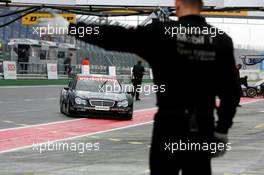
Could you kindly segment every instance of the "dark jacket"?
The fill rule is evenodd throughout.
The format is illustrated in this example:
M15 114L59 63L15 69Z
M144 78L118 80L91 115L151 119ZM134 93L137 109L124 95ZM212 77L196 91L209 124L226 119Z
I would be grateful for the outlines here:
M141 65L138 64L133 67L133 72L132 70L133 74L133 75L135 78L142 79L145 71L144 67Z
M64 61L63 63L66 65L71 65L71 58L69 57L67 57Z
M173 35L166 32L169 28L172 29L181 28L179 26L215 29L207 23L203 17L194 15L182 17L177 21L173 22L157 23L142 27L126 29L122 27L114 26L100 26L98 35L88 35L83 37L76 35L77 38L89 43L97 45L108 50L112 50L135 53L148 61L153 70L155 84L159 85L165 85L166 93L157 92L157 106L161 109L165 109L180 110L188 108L195 108L196 113L200 122L201 128L213 128L218 132L227 133L232 124L233 118L236 112L236 99L238 94L237 75L236 73L232 39L226 34L219 34L215 37L208 35L189 34L185 35L177 34ZM217 127L214 128L214 119L215 101L217 96L221 99L221 104L218 110L218 118ZM71 24L69 30L70 32L73 28L80 27L88 27L83 23L78 23L77 25Z

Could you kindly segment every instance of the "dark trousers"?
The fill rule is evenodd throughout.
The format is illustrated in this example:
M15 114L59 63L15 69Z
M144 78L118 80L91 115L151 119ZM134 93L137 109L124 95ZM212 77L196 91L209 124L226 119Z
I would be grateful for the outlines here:
M238 90L239 88L239 93L236 98L235 101L236 99L236 104L239 105L240 104L241 96L243 95L242 88L239 84Z
M182 175L193 175L197 174L207 175L211 175L211 157L210 152L201 150L191 150L186 149L180 150L176 151L177 145L174 143L178 143L178 147L182 143L202 143L209 142L211 136L213 132L208 133L208 136L198 133L191 133L189 130L189 120L182 116L173 116L174 119L168 117L157 112L155 119L153 133L151 148L150 153L150 165L151 175L178 175L181 170ZM172 144L174 144L173 148L176 150L172 153L172 149L170 150L165 148L170 144L170 148L172 148Z
M133 85L134 89L133 93L133 97L136 97L136 99L140 99L139 98L140 93L139 93L142 83L142 78L135 78L131 81L133 81Z
M64 74L67 74L68 72L68 66L69 68L68 64L64 64Z
M20 66L21 74L27 74L28 72L28 64L24 62L20 63L19 62Z

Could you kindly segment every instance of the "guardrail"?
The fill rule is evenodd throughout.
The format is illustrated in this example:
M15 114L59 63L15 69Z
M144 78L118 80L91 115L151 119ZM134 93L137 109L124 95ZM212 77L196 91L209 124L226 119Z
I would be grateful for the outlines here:
M31 63L27 63L19 62L21 63L17 63L17 78L20 79L48 79L47 64ZM117 79L118 79L122 82L127 83L131 83L131 67L123 67L120 66L116 67L116 73ZM90 73L93 74L99 74L108 75L109 71L108 66L96 65L90 65ZM68 66L70 65L61 64L57 64L57 68L58 76L59 79L68 79ZM71 65L72 72L70 73L74 74L78 74L81 73L81 65ZM1 61L0 64L0 78L3 78L3 65ZM146 69L148 73L144 77L144 79L150 79L149 71L150 70Z

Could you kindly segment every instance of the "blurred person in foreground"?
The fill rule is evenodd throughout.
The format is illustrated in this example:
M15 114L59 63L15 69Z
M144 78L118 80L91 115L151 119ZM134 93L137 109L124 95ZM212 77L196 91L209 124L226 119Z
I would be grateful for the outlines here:
M98 27L94 25L88 25L84 23L70 24L62 18L55 17L53 20L49 19L48 23L58 24L66 26L70 34L81 40L101 47L107 50L111 50L135 53L147 61L153 69L154 81L157 86L165 85L166 90L164 93L157 91L157 105L159 109L154 119L154 124L151 148L150 153L150 175L177 175L181 170L183 175L211 175L211 158L223 155L227 149L228 138L227 134L232 125L236 110L237 104L236 100L239 95L237 71L233 51L233 44L232 40L228 35L208 24L203 16L199 16L203 6L202 0L175 0L176 14L179 18L178 21L163 22L156 22L143 27L131 28L126 28L118 26L99 26L99 33L80 35L74 31L79 28ZM219 144L224 145L224 149L212 149ZM220 104L216 108L216 97L220 99ZM218 118L215 122L214 114L216 109ZM207 31L217 31L216 35ZM191 29L192 33L187 32L186 28ZM202 33L198 31L209 29ZM193 89L195 84L195 94ZM42 22L42 26L46 23Z

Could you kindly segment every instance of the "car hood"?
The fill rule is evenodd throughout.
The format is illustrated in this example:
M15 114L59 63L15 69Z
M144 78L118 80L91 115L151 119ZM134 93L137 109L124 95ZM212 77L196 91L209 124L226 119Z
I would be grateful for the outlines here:
M117 101L121 101L127 99L126 94L124 93L116 94L118 93L103 93L97 92L81 91L77 91L75 92L76 96L77 96L84 99L104 99Z

